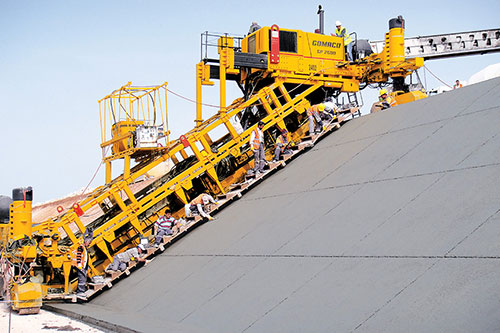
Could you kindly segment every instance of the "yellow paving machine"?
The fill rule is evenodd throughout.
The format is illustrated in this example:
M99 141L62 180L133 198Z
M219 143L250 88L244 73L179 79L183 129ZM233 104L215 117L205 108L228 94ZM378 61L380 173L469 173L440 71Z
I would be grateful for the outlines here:
M26 312L36 312L43 299L72 299L76 285L76 275L73 266L76 248L80 245L86 228L93 228L93 239L89 249L89 277L101 276L115 255L137 245L151 236L154 222L168 207L176 218L184 217L184 206L201 193L208 193L215 196L228 194L235 185L244 181L253 165L253 154L249 144L250 136L259 121L263 121L267 155L271 155L277 133L286 128L294 142L309 139L307 109L330 98L336 98L342 93L355 93L366 84L392 82L402 103L424 97L409 90L404 78L423 65L422 57L405 58L404 20L400 17L389 20L389 32L385 34L384 46L381 51L347 61L343 38L275 26L263 27L243 38L225 34L217 36L217 58L210 58L205 54L196 66L196 111L195 128L177 138L170 138L167 103L168 83L146 87L136 87L129 83L99 100L102 159L106 169L105 183L70 207L59 207L57 215L41 223L33 224L31 218L33 192L31 188L14 189L12 200L2 200L0 234L2 282L5 298L9 294L14 308ZM219 104L217 114L203 120L202 87L214 85L214 80L219 80ZM241 88L242 96L227 104L226 81L234 81ZM120 177L112 178L112 167L118 160L123 167ZM332 122L342 122L342 115L333 111ZM163 170L158 177L151 177L152 170ZM347 110L349 117L353 110Z

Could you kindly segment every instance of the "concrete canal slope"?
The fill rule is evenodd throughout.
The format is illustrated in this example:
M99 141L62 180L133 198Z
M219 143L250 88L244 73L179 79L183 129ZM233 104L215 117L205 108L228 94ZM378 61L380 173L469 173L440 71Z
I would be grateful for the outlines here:
M500 331L500 79L494 79L357 119L349 122L217 215L217 220L201 226L168 249L148 266L137 271L87 304L59 304L58 308L144 332L483 332Z

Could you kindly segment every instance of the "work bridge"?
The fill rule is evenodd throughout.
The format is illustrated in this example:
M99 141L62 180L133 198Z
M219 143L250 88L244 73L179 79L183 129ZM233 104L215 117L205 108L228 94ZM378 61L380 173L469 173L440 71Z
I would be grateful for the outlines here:
M150 332L281 332L410 331L426 332L443 331L492 332L500 329L500 222L500 80L498 78L352 120L252 189L219 213L215 222L205 223L159 254L154 261L130 275L85 304L52 304L52 308L114 330Z

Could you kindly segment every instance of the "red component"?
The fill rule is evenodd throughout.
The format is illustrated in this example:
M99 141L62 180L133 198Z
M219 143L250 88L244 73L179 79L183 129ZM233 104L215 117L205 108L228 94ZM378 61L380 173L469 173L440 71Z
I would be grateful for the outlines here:
M58 206L57 208L57 212L59 213L63 212L64 208L62 206Z
M78 216L82 216L84 213L82 209L81 208L78 203L74 203L76 204L73 204L73 208L75 212L77 215Z
M275 24L271 26L271 43L270 58L270 62L273 64L278 64L280 61L280 50L279 31L279 27Z
M180 140L184 147L186 148L190 146L188 141L184 135L181 135L180 138Z

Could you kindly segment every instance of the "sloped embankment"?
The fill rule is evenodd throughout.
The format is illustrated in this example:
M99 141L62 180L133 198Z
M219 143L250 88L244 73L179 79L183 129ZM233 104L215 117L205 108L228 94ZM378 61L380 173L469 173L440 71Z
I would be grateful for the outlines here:
M495 79L351 121L220 213L216 222L205 224L168 249L151 263L87 304L61 304L56 307L144 332L247 332L442 331L494 331L500 328L500 79Z

